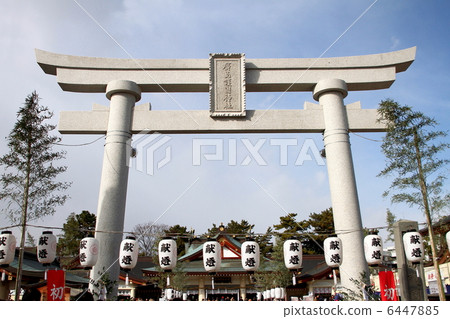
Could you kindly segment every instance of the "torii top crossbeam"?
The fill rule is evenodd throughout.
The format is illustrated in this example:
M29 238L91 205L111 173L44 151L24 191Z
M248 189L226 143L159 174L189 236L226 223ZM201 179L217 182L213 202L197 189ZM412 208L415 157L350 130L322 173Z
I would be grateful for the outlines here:
M37 61L46 74L56 75L57 81L63 90L77 92L105 93L109 82L119 79L125 79L136 83L142 92L208 92L210 84L210 63L208 59L126 59L83 57L57 54L36 49ZM396 73L405 71L415 59L416 47L403 50L373 55L315 59L305 58L283 59L245 59L245 92L308 91L312 92L319 81L325 78L336 78L345 81L348 91L386 89L395 81ZM246 116L227 120L211 118L207 110L162 111L150 111L150 105L135 108L131 128L131 134L143 132L157 132L169 134L184 133L268 133L323 132L325 128L321 106L306 102L304 109L288 110L247 110ZM60 114L59 131L64 134L106 134L109 108L94 107L93 111L65 111ZM362 109L356 104L347 108L349 130L355 132L379 132L385 130L385 126L377 121L378 114L375 109Z
M209 92L209 59L127 59L84 57L57 54L40 50L36 50L37 61L46 74L57 75L57 81L63 90L75 92L93 92L104 93L109 82L118 78L132 81L139 85L143 92ZM394 81L396 73L405 71L415 59L416 47L403 50L372 55L330 58L246 59L245 67L246 92L312 91L317 82L325 77L338 78L345 81L349 91L384 89L390 87Z

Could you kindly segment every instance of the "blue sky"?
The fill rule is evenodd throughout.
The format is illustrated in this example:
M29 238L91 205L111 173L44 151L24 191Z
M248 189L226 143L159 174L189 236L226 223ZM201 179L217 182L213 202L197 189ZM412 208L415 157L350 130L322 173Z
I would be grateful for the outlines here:
M64 92L57 85L55 77L44 74L37 64L34 55L35 48L62 54L124 58L208 58L209 53L230 52L245 53L246 58L305 58L349 56L382 53L417 46L416 60L406 72L397 74L397 79L390 89L370 92L350 92L345 104L360 101L363 108L375 108L382 99L389 98L411 106L438 120L442 130L449 130L450 79L448 75L450 56L448 37L450 4L446 1L297 1L66 1L5 1L0 14L0 38L3 48L0 53L2 99L0 105L2 111L0 137L7 137L16 119L15 113L28 94L36 90L42 98L41 102L55 112L55 124L61 110L90 110L93 103L109 105L105 95ZM320 150L323 146L320 134L248 134L242 135L204 135L195 137L223 139L225 160L221 161L203 161L201 166L192 166L192 142L194 135L169 136L173 159L165 166L155 170L153 175L130 168L125 229L129 232L136 224L156 221L167 225L182 224L202 234L214 223L245 219L254 224L256 232L263 232L288 212L296 212L300 221L331 206L326 168L313 160L294 165L303 144L312 141ZM363 223L365 227L385 226L385 209L390 208L398 217L424 222L423 214L415 208L392 204L381 196L391 180L375 177L384 166L384 158L380 151L381 133L350 134ZM96 213L104 143L100 140L88 146L65 147L67 171L63 178L74 183L69 191L71 199L52 216L32 224L61 227L70 213L85 210ZM310 93L253 93L247 95L247 109L264 109L273 104L273 109L302 108L305 101L314 102ZM208 109L208 94L159 94L144 94L140 103L150 102L154 110L177 109L179 104L186 109ZM290 148L287 165L280 165L279 149L269 144L272 138L288 138L298 140L298 146ZM241 164L249 154L244 139L253 144L265 140L260 152L268 165L260 166L254 159L247 165ZM62 144L81 144L95 140L99 136L63 135ZM237 165L228 165L229 144L236 142ZM6 142L0 138L0 154L7 153ZM10 223L4 219L0 219L2 227ZM38 234L42 229L32 229L32 234Z

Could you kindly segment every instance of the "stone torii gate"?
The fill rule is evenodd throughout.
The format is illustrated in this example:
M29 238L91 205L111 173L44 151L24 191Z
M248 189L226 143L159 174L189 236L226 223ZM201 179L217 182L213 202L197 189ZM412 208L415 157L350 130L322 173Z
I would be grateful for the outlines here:
M106 134L103 165L97 213L96 237L101 242L99 259L91 274L91 279L97 281L99 272L107 269L112 280L117 280L119 275L118 258L124 223L131 135L142 132L170 134L229 133L323 133L335 229L343 244L343 260L340 270L342 287L356 289L350 278L360 279L360 274L368 269L364 256L362 224L348 132L385 132L385 126L377 121L377 109L361 109L359 102L346 106L343 101L349 91L373 90L389 88L395 80L396 73L405 71L415 59L416 47L388 53L362 56L312 59L245 59L244 54L214 54L208 59L158 60L142 59L138 60L71 56L36 50L37 62L46 74L55 75L59 86L66 91L88 93L104 93L110 101L110 109L95 107L90 111L65 111L60 113L59 130L62 134ZM145 107L134 108L135 104L141 97L141 92L210 92L210 110L152 111L149 104ZM305 103L304 109L286 110L245 110L245 96L246 92L260 92L309 91L320 104Z

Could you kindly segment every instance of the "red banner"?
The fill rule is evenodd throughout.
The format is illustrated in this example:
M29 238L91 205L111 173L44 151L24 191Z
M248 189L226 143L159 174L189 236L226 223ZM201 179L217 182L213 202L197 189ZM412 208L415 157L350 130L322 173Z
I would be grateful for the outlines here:
M47 300L50 301L63 301L65 300L64 295L65 281L65 274L64 270L48 270L47 273Z
M381 300L384 301L398 301L398 299L395 281L393 272L391 271L382 271L380 272L379 273L380 287L381 293Z

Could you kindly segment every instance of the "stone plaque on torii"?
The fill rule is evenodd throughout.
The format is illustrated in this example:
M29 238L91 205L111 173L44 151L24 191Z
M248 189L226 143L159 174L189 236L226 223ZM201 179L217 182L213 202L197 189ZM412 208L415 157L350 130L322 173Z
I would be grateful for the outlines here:
M343 244L343 260L340 270L342 286L353 290L360 289L350 279L359 279L362 272L369 272L364 256L362 224L348 132L385 132L385 125L377 121L378 114L376 109L362 109L359 103L344 105L343 100L350 91L373 90L389 88L396 78L396 73L405 71L414 60L417 49L413 48L387 53L362 56L312 59L245 59L244 54L212 54L209 59L173 59L169 60L96 58L63 55L36 50L37 61L46 74L55 75L58 83L64 91L91 93L105 93L110 102L110 108L96 106L90 111L61 111L58 130L63 134L106 134L102 173L97 214L96 236L100 242L100 257L91 274L91 279L98 280L98 273L107 268L112 280L117 280L119 275L118 250L122 237L124 222L131 135L141 132L171 134L228 133L322 133L325 147L335 230ZM134 107L141 97L141 92L210 92L210 107L203 110L163 111L152 111L149 103ZM245 92L285 92L297 92L310 91L318 104L305 102L303 109L275 110L248 110L245 106Z

